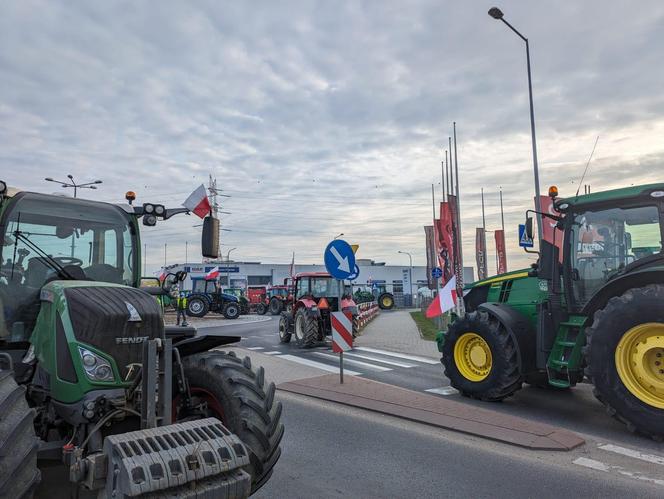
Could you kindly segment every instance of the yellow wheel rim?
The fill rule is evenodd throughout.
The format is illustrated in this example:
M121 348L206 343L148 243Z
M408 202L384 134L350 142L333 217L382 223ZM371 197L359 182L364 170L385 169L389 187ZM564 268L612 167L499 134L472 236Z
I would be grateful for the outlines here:
M384 307L388 308L389 307L392 305L392 300L390 297L386 296L387 297L383 297L382 303Z
M482 337L475 333L467 332L459 337L454 346L454 357L455 363L460 373L467 379L474 382L479 382L488 377L492 367L492 359L491 350L488 344Z
M625 333L618 344L615 353L615 362L618 375L625 386L635 397L649 405L664 410L664 323L645 323L632 328Z

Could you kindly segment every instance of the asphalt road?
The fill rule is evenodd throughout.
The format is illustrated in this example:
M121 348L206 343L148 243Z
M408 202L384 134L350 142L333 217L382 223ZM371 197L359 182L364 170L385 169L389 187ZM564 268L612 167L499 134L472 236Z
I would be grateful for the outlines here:
M602 473L578 466L573 461L584 453L535 452L523 450L373 413L281 392L280 398L284 406L283 418L286 430L282 445L283 453L271 479L254 497L263 498L313 498L353 497L372 498L448 497L499 498L536 497L540 498L581 497L623 498L628 497L662 497L664 489L659 485Z
M389 355L383 350L372 351L358 350L345 355L345 369L356 372L366 378L417 391L424 391L433 395L449 397L460 402L511 414L557 426L600 440L604 440L664 454L664 444L630 433L625 426L607 415L603 406L592 394L592 386L584 382L569 390L542 389L526 385L512 397L498 403L489 403L472 400L461 396L449 384L449 380L444 377L442 365L438 362L428 363L411 359L406 356L396 357ZM298 348L294 341L289 344L280 344L278 334L278 316L265 316L271 320L255 323L201 329L203 334L230 334L242 336L240 347L308 364L317 367L329 366L334 372L338 365L337 357L331 351L329 344L306 350ZM409 366L401 368L394 363Z

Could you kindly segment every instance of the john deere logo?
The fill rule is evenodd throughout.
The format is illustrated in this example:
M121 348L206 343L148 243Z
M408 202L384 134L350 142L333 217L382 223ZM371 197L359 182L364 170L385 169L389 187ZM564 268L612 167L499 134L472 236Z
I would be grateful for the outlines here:
M130 315L128 321L131 322L138 322L142 321L142 319L135 307L131 304L129 302L125 302L126 307Z

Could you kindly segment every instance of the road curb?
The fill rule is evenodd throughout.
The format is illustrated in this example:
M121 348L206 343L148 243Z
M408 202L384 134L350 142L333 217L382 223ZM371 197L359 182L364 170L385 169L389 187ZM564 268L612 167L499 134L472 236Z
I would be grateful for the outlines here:
M343 385L339 384L339 379L336 374L332 374L278 384L278 389L289 392L313 397L389 415L450 430L464 433L533 450L569 451L584 444L585 440L578 435L564 429L497 412L386 384L354 376L346 377Z

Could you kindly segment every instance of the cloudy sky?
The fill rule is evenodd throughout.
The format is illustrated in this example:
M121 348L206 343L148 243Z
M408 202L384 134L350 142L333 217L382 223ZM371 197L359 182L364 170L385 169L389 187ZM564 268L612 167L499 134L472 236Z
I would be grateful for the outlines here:
M79 180L102 179L103 185L82 195L106 201L121 201L126 190L136 190L140 200L177 205L212 173L228 198L223 198L224 252L234 247L234 259L288 262L293 250L299 263L319 263L326 242L342 231L349 242L360 244L359 256L402 265L408 260L396 251L412 251L415 264L425 263L423 226L431 221L431 183L440 197L440 163L452 124L456 120L466 261L473 259L474 227L481 222L479 190L485 188L488 229L499 227L498 187L504 188L510 269L529 262L517 247L516 226L532 203L533 185L524 44L506 26L485 14L494 2L433 0L401 1L278 1L108 2L4 1L0 1L0 178L25 189L55 192L44 176L63 178L70 172ZM579 2L503 1L499 4L510 21L530 38L542 189L557 183L563 195L574 193L596 137L601 136L586 180L595 191L633 183L664 181L664 2L597 1ZM182 216L145 231L150 268L163 263L163 242L167 242L170 262L184 259L186 240L190 257L200 251L197 218Z

